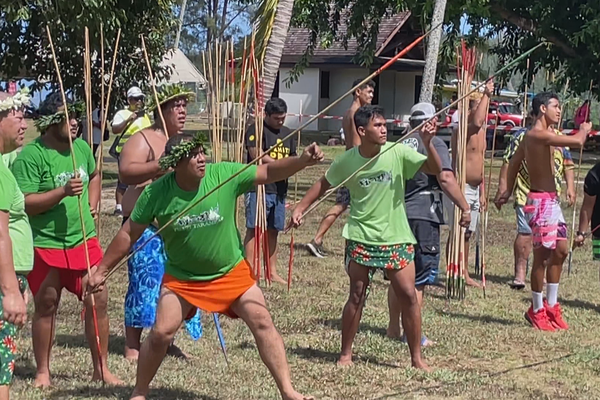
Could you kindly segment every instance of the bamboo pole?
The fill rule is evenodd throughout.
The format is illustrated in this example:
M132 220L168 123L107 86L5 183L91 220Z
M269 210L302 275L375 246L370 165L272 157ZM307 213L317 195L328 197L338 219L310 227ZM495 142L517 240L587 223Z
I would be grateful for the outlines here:
M576 178L574 183L575 187L575 197L573 205L572 222L572 228L570 234L569 245L568 266L567 270L568 272L568 276L570 276L572 264L572 257L575 234L575 230L577 210L577 200L579 184L583 154L584 145L580 146L578 166ZM593 80L590 80L590 82L588 98L590 101L585 122L586 122L590 119L591 111L592 92L593 84Z
M145 43L144 36L140 35L142 47L143 52L148 72L155 102L157 109L159 115L161 120L163 130L166 138L168 139L169 137L166 124L159 101L158 94L155 85L155 80Z
M65 117L65 129L69 132L68 137L68 141L73 169L74 177L79 178L77 163L74 151L72 137L70 133L70 119L68 109L68 104L60 71L49 26L45 26L52 54L53 61L56 71ZM92 316L98 354L100 365L101 378L104 385L104 367L100 340L96 308L95 296L91 294L92 312ZM83 214L82 196L78 194L78 208L83 240L86 266L88 276L91 276L91 265L87 240L87 236Z
M99 147L100 151L97 164L101 183L103 180L103 175L104 143L105 122L103 120L104 112L106 104L105 97L104 66L105 68L104 45L103 23L100 23L100 45L101 67L100 65L101 88L100 109L99 114L101 129L101 139ZM102 199L102 190L100 195L97 213L98 217L97 226L97 233L98 237L101 237L102 226L101 221Z

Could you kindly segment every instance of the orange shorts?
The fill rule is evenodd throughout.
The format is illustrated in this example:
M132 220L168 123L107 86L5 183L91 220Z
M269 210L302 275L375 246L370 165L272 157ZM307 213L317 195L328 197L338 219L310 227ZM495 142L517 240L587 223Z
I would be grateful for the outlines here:
M195 307L190 313L190 317L194 317L197 308L207 312L224 314L232 318L239 318L231 309L232 304L256 283L256 279L248 262L244 259L225 275L219 278L209 281L183 281L165 273L163 279L163 286L179 296Z

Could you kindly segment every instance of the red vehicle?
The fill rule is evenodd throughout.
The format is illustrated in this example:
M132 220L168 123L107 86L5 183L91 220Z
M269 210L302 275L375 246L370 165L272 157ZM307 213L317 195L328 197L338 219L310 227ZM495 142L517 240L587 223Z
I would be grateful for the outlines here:
M488 123L494 125L497 117L496 113L499 111L498 118L498 123L501 125L517 126L521 126L523 120L523 116L518 106L512 103L508 102L502 102L492 101L489 106Z

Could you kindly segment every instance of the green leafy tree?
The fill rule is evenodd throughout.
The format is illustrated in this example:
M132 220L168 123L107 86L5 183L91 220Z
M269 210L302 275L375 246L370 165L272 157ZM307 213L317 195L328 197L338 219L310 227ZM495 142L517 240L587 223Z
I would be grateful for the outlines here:
M243 27L249 25L256 11L256 0L187 0L181 32L180 48L189 56L196 54L206 49L208 45L216 40L225 41L232 39L237 42L245 33ZM181 5L177 5L175 13L179 14Z
M65 87L83 98L83 58L85 42L84 27L88 26L90 33L90 46L92 57L92 86L95 98L99 99L101 82L100 31L103 22L105 61L105 83L110 70L117 31L121 28L121 36L114 76L113 99L122 97L125 90L133 83L142 85L148 80L148 73L141 47L140 34L144 36L150 60L157 77L169 76L169 68L160 68L159 64L167 50L167 37L176 27L177 18L173 11L174 2L170 0L84 0L75 2L67 0L30 0L26 2L16 2L9 0L0 0L0 36L2 40L0 47L0 70L4 79L27 78L38 80L35 88L44 85L44 81L56 88L58 83L45 27L50 27L60 70Z
M498 56L498 63L502 65L543 40L547 41L550 45L533 53L531 57L531 73L524 76L532 77L541 67L556 74L556 85L561 86L569 77L571 90L582 92L588 88L590 80L600 75L600 2L587 0L555 1L551 0L457 0L448 2L444 20L444 37L438 61L438 76L443 76L449 65L455 64L455 47L459 37L466 26L470 27L467 39L470 44L486 44L491 37L497 42L488 50ZM379 24L386 15L409 9L422 26L429 26L435 0L358 0L351 2L340 0L325 2L318 0L295 0L292 25L308 28L312 34L311 46L307 49L305 58L295 69L296 74L301 71L315 46L325 46L336 40L346 42L351 38L356 38L359 47L355 59L358 64L367 66L372 63ZM350 10L345 30L339 30L343 10ZM522 72L526 69L526 60L516 67ZM600 85L594 84L597 93Z

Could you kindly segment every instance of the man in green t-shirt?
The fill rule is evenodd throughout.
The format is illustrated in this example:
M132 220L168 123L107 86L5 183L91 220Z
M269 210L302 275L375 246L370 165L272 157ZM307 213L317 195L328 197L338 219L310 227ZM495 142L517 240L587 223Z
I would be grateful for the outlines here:
M108 272L126 255L133 244L154 220L161 227L167 259L155 324L141 348L139 355L136 386L130 399L141 400L146 398L150 383L157 371L174 336L184 319L194 315L197 308L214 313L221 313L244 320L254 335L261 356L274 378L284 400L301 400L310 398L300 394L293 389L282 339L273 324L262 293L250 266L244 257L244 248L236 226L235 213L237 198L256 185L281 181L301 170L322 160L323 154L316 144L309 145L300 157L292 156L259 166L224 162L207 165L202 138L181 134L169 138L161 164L162 169L174 169L145 188L138 200L131 215L111 243L102 262L89 281L88 290L92 291L102 283ZM218 190L199 203L195 202L222 184ZM191 206L183 216L179 214Z
M9 400L9 386L12 380L16 356L15 335L18 327L23 326L27 319L26 296L27 284L26 275L32 269L33 261L33 242L31 229L24 205L24 197L20 190L14 177L4 163L0 161L0 255L0 314L0 400ZM23 114L23 106L29 102L28 92L19 92L12 96L0 91L0 155L4 155L14 151L23 144L24 136L27 126Z
M35 312L32 324L33 347L37 368L34 385L41 387L51 386L50 377L49 358L52 345L55 319L63 288L73 293L82 301L87 275L87 260L94 269L102 258L102 250L96 235L94 219L100 196L100 176L96 168L94 155L85 141L76 138L79 124L78 115L83 109L81 104L67 104L69 117L68 126L65 120L64 106L59 92L47 97L40 106L40 117L34 123L42 135L24 147L15 161L12 170L21 190L25 195L25 208L32 226L34 245L34 267L27 277L35 302ZM91 298L85 299L85 328L91 351L94 370L92 379L101 380L112 385L121 382L108 371L107 358L109 323L107 312L107 290L95 295L95 304L101 351L101 356L98 352ZM84 242L79 209L79 200L83 210L82 216L87 238ZM74 172L69 141L71 135L76 166Z
M350 191L350 215L343 230L343 236L346 240L346 267L350 280L350 293L342 315L342 348L338 364L343 365L352 365L352 344L358 329L368 287L373 274L378 269L385 271L401 304L403 328L406 334L411 356L412 365L417 368L429 370L421 355L421 316L415 289L414 246L416 242L408 222L405 207L405 182L420 171L434 176L441 172L441 161L431 140L435 135L435 125L429 121L419 133L428 154L424 155L403 144L387 143L386 121L381 108L377 106L367 105L359 108L354 115L354 122L362 143L337 157L325 175L313 185L293 211L292 224L298 227L302 222L302 216L306 209L327 191L332 186L345 185Z

